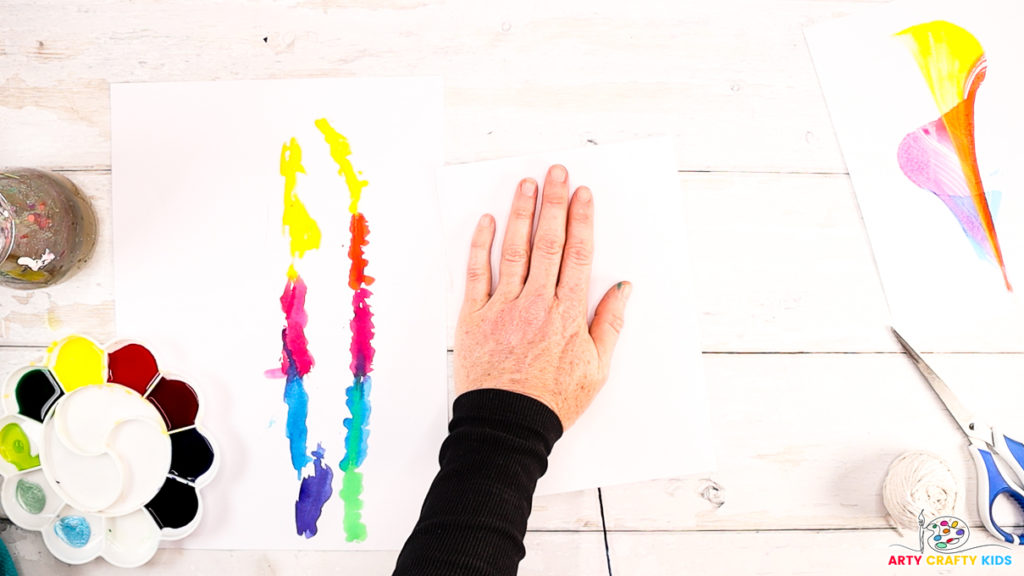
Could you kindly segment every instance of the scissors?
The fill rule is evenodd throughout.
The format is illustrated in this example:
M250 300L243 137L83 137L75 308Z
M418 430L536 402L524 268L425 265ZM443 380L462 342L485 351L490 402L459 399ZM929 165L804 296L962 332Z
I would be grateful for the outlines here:
M1024 510L1024 444L1001 433L996 429L983 425L961 403L945 383L896 330L892 329L894 335L970 441L968 447L977 469L977 499L979 515L989 533L1011 544L1024 545L1024 534L1011 534L997 524L992 513L994 502L1001 495L1008 494L1023 512ZM1007 478L1002 470L1011 471L1014 477Z

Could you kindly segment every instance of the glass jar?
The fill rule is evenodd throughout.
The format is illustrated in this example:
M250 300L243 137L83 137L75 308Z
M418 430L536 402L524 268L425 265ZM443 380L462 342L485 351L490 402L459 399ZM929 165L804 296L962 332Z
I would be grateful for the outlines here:
M96 218L90 203L74 183L59 174L31 168L0 169L0 285L10 288L27 289L46 287L58 282L81 267L91 256L96 241Z

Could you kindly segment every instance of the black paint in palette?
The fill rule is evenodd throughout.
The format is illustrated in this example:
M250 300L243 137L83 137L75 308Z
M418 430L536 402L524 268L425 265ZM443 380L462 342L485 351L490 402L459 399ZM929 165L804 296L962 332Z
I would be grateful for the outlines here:
M194 428L190 428L171 433L172 456L170 468L170 474L188 481L193 482L209 470L212 466L214 458L214 452L208 440Z
M157 524L163 529L180 529L190 524L197 517L199 504L198 496L194 487L190 484L169 476L157 494L145 507Z
M20 377L15 389L15 394L19 413L29 418L42 422L46 414L53 405L64 393L48 369L31 369Z

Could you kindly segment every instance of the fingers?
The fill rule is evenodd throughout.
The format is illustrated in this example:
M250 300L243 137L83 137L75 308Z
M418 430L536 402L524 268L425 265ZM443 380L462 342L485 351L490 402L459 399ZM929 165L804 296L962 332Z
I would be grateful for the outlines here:
M503 241L499 272L499 278L495 296L510 300L517 297L522 290L528 272L531 251L530 242L537 192L537 183L532 179L525 179L521 181L514 197Z
M556 296L561 300L586 307L594 249L593 215L594 211L591 191L585 187L580 187L575 192L570 202L568 214L568 224L564 250L556 292Z
M562 259L566 230L566 218L569 201L568 188L568 174L564 166L554 165L549 169L544 186L537 231L534 239L532 259L530 263L529 274L524 290L553 293L555 288Z
M620 282L608 290L598 305L590 329L590 334L595 345L602 368L603 373L607 374L610 365L612 354L624 324L624 314L626 303L632 291L632 284L628 282Z
M484 214L480 219L474 231L471 242L467 271L463 308L470 311L476 311L483 307L490 298L491 284L491 273L490 256L495 230L494 218L488 214Z

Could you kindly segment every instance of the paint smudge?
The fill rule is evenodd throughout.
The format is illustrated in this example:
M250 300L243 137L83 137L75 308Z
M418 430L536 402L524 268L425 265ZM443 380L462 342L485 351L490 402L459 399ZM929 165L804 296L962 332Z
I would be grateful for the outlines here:
M92 535L92 531L89 523L83 516L64 516L57 521L54 526L54 530L56 534L64 543L73 548L79 549L85 547L89 542Z
M313 460L313 473L303 478L300 488L299 496L295 504L296 526L297 534L308 539L316 535L318 531L317 524L321 516L323 507L330 498L332 493L333 471L322 462L325 454L323 447L318 444L317 449L312 452Z
M350 259L349 286L354 292L352 300L353 316L350 325L352 336L350 344L352 383L346 390L346 403L351 416L342 421L346 430L345 453L339 464L343 477L339 495L344 505L343 525L347 542L362 541L367 538L367 529L362 520L363 475L358 470L366 458L369 417L371 412L370 397L372 364L374 355L372 313L369 300L372 293L364 287L374 283L374 278L364 273L368 263L364 253L370 231L366 218L359 210L361 195L368 182L359 178L348 157L352 152L348 139L333 128L325 118L314 122L329 146L332 158L339 167L338 174L344 177L350 198L349 210L352 215L350 221L351 240L348 254Z
M897 151L897 160L902 171L916 185L935 194L951 211L979 255L999 265L1007 291L1012 291L994 224L990 202L983 185L977 160L975 136L975 103L977 92L985 77L987 66L985 54L978 40L963 28L945 21L934 21L913 26L896 34L910 49L929 88L940 114L939 118L916 129L902 140Z
M351 153L351 148L347 138L335 130L326 119L318 119L314 124L322 133L330 149L331 157L339 167L338 174L344 177L350 196L349 212L355 215L358 211L358 206L363 188L367 186L368 182L359 178L348 157Z
M21 426L15 423L9 423L0 430L0 456L19 471L35 468L41 464L38 454L32 456L29 438Z
M23 479L19 479L16 485L16 500L21 508L30 514L37 515L41 513L45 508L47 499L44 489L36 483Z

